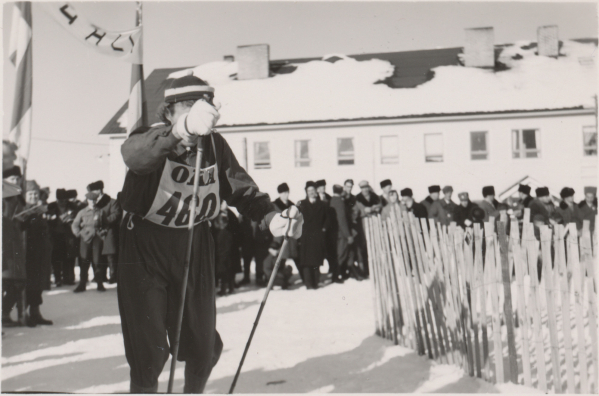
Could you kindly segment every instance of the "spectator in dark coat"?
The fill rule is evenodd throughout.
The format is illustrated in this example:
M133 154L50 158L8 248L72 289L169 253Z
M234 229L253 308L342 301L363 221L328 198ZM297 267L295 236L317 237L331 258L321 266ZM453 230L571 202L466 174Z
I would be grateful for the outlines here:
M533 199L530 194L532 188L528 185L519 184L518 192L519 200L514 210L514 214L520 223L523 221L524 211L525 208L528 208Z
M485 214L484 222L488 221L490 217L494 217L496 221L499 216L499 212L497 209L498 203L495 198L495 193L494 186L485 186L482 190L483 200L476 203L480 208L484 210Z
M235 244L234 236L229 227L229 217L226 211L221 211L214 221L212 230L215 248L215 271L217 286L220 282L220 290L217 294L223 296L234 291L234 282L235 274L233 261L235 256L234 250Z
M393 188L392 183L390 179L386 179L380 182L380 186L383 192L383 193L380 197L380 199L382 207L384 207L388 204L389 200L389 196L390 192Z
M75 248L77 238L72 234L71 225L78 211L77 206L69 200L65 189L56 189L56 201L48 204L48 221L52 238L53 247L52 256L52 263L55 281L57 288L63 284L68 285L75 285L75 277L74 268L77 255Z
M271 233L268 229L261 229L259 222L252 221L252 226L254 234L254 242L255 248L254 252L256 265L256 283L259 287L263 287L267 285L268 279L265 274L263 265L264 261L268 255L268 249L273 240L273 237Z
M580 216L578 205L575 204L574 199L575 190L568 187L564 187L560 193L562 200L556 209L560 216L564 225L567 225L572 222L575 222L579 231L582 227L582 222Z
M438 199L433 202L428 213L428 218L431 218L442 225L448 226L454 219L454 212L457 206L452 200L452 196L453 190L452 186L445 186L443 189L444 196L442 199Z
M530 215L533 220L536 216L539 219L538 215L542 216L545 225L556 224L556 222L553 217L556 210L551 198L548 187L540 187L535 190L537 198L532 200L529 206L530 210Z
M409 188L403 188L400 193L402 198L402 202L405 206L407 211L413 213L415 217L419 219L422 218L427 218L427 210L425 206L414 201L413 196L413 191Z
M269 248L269 252L268 256L264 259L264 272L269 280L276 265L276 261L282 244L277 240L273 240ZM285 264L285 260L283 258L276 275L275 280L273 285L277 285L282 287L282 289L287 289L289 285L289 281L292 275L292 267ZM291 238L287 239L290 240Z
M323 179L315 182L318 196L328 207L328 218L331 223L327 227L327 231L325 236L326 242L325 241L326 247L325 258L329 266L329 274L331 274L333 279L336 279L339 271L337 257L337 233L335 221L335 212L330 206L331 196L326 191L326 181Z
M300 267L304 273L303 280L308 289L314 289L318 288L320 273L319 267L322 265L325 257L326 248L325 243L326 227L328 223L328 208L326 204L319 199L316 190L316 186L314 182L310 181L306 183L306 199L302 200L298 203L298 207L303 216L304 220L302 235L300 239Z
M347 212L343 196L343 187L339 185L333 185L333 196L330 205L332 209L331 216L335 216L336 234L336 244L337 262L339 263L338 270L333 275L332 281L338 283L343 283L343 279L347 279L349 268L355 266L349 260L354 258L350 253L352 244L354 243L354 237L358 233L350 228L350 216Z
M470 201L468 192L463 192L458 194L459 199L460 203L456 208L454 212L454 220L457 224L463 228L470 227L476 222L474 215L475 208L481 209L477 205Z
M362 221L359 208L357 206L357 201L356 196L352 194L354 183L352 179L347 179L344 183L343 190L343 196L350 227L354 236L354 243L350 245L350 256L348 259L348 268L351 276L353 276L359 280L363 279L359 273L361 268L365 268L367 265L367 259L361 245L361 236L364 237L364 233ZM354 275L351 275L352 271L354 271Z
M101 259L103 265L107 263L110 271L110 276L106 280L106 266L104 265L97 271L95 268L95 277L100 276L99 282L108 281L110 283L116 283L116 274L117 268L116 255L118 251L118 241L116 237L118 232L115 228L119 227L122 216L122 210L118 202L103 192L104 184L101 180L87 185L87 191L98 193L98 199L96 203L96 209L101 211L100 223L98 225L98 234L102 239L102 246Z
M39 308L42 303L42 291L50 289L51 261L51 242L48 224L46 219L47 207L42 205L39 198L40 188L35 181L31 180L26 182L26 205L23 213L16 217L23 222L22 229L26 232L25 243L26 248L25 259L26 275L27 279L26 288L26 301L29 308L29 315L27 319L27 325L31 327L38 325L53 325L52 321L44 319L41 314Z
M429 194L424 200L420 202L420 204L425 206L427 213L430 213L431 209L433 203L439 199L439 194L441 190L440 186L438 185L433 185L428 187Z
M597 187L584 187L585 199L581 201L578 205L580 213L581 222L585 220L590 220L590 229L592 233L594 231L595 223L595 219L597 215L597 196L596 198Z

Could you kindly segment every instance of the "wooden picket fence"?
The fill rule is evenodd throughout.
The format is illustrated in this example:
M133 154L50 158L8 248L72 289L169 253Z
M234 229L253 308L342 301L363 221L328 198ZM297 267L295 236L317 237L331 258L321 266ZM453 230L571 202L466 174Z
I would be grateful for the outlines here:
M468 232L454 224L442 227L431 220L417 219L410 213L396 210L384 221L380 215L364 218L363 223L367 240L368 260L372 279L376 334L437 361L462 367L466 373L493 383L511 382L537 388L545 392L566 393L598 393L597 288L597 234L590 235L588 220L584 224L582 236L578 236L575 224L540 229L540 242L536 237L527 211L521 234L516 219L512 219L508 236L505 221L496 222L492 219L482 227L477 224Z

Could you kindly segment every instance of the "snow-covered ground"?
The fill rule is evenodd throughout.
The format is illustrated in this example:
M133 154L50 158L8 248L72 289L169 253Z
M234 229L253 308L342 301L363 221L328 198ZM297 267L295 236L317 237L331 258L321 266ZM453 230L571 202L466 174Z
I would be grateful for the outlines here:
M306 289L298 284L286 291L276 288L271 293L236 387L236 393L320 393L337 392L346 393L363 392L390 393L409 392L476 393L539 392L533 389L511 384L495 385L466 376L458 367L438 364L404 347L397 346L374 335L373 305L370 282L349 280L344 284L329 284L315 291ZM44 293L43 315L54 321L54 325L34 328L6 328L2 339L2 391L37 391L103 393L128 392L129 369L124 354L115 286L104 293L97 292L93 286L85 293L73 295L69 286ZM224 341L224 349L220 360L213 372L206 389L207 393L227 393L236 370L265 290L245 286L234 294L217 299L218 312L217 327ZM183 364L178 364L174 391L181 392L183 384ZM159 392L167 391L169 360L160 379Z

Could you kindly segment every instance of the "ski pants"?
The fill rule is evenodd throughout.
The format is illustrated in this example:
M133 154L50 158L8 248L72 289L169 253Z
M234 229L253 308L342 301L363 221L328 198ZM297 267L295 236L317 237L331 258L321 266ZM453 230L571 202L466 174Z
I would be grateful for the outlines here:
M130 366L131 390L137 393L156 392L159 376L172 350L175 340L176 325L184 272L188 230L163 227L128 213L121 223L119 265L117 290L126 357ZM216 328L214 253L214 243L207 221L195 226L193 243L180 339L178 360L186 362L186 391L201 393L214 366L218 361L223 345Z

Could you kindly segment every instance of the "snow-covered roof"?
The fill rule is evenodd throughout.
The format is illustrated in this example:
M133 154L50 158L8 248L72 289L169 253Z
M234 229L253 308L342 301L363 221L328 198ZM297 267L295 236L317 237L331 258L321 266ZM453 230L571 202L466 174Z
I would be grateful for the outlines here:
M413 88L399 88L385 82L402 72L397 68L410 67L407 63L374 58L362 60L340 54L331 54L320 59L287 65L296 67L292 71L257 80L236 80L237 62L211 62L197 67L172 71L167 74L167 81L186 74L191 70L215 88L216 99L221 103L221 126L307 122L451 114L546 110L583 107L593 107L596 93L596 42L563 41L558 59L536 55L536 44L526 41L520 41L513 44L498 47L496 69L482 69L462 66L458 61L430 68L428 77ZM127 124L121 113L116 120L121 127Z

